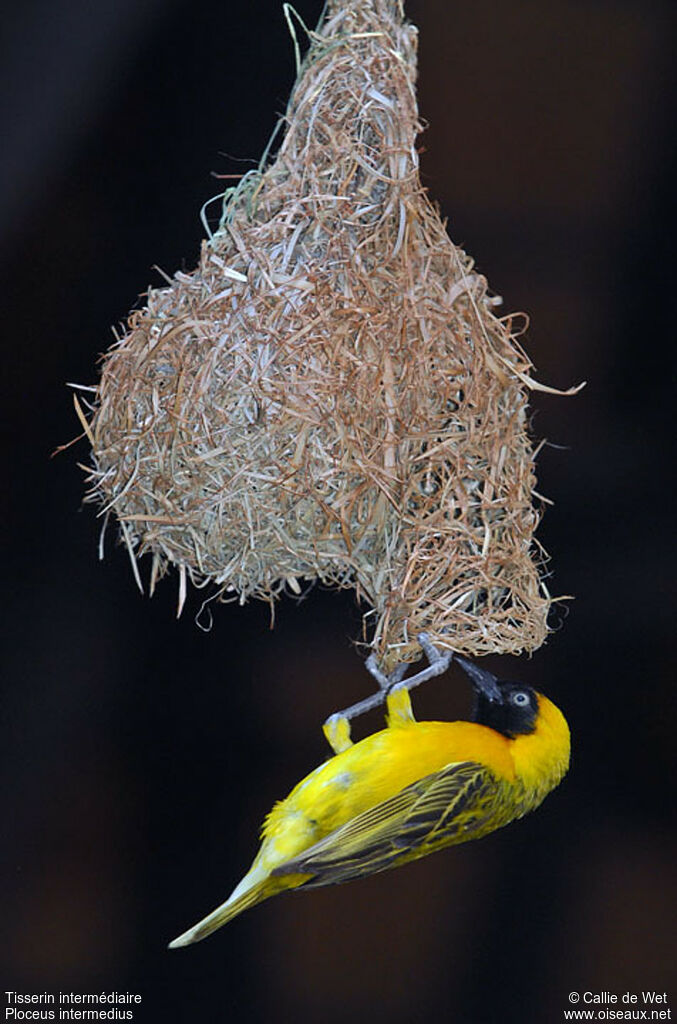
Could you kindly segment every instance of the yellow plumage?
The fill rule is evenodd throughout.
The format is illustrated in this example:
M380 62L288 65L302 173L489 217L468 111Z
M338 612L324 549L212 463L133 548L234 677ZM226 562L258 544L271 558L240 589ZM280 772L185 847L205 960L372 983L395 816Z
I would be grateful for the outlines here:
M504 706L498 708L494 698L484 698L479 685L479 718L495 719L504 731L480 722L415 722L407 690L401 684L389 693L387 728L351 745L346 720L340 718L329 739L340 752L309 774L268 814L262 829L262 845L250 869L225 903L170 944L172 948L200 940L246 909L285 889L334 884L406 863L440 848L483 836L534 809L565 775L569 760L569 730L563 715L546 697L518 684L499 684ZM531 706L510 706L516 693L529 699ZM511 736L512 721L524 729Z

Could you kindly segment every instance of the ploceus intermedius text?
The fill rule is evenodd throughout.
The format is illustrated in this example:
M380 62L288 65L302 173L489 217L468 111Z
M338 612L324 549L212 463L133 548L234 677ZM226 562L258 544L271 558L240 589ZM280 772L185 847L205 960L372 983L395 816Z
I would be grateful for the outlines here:
M250 869L225 902L169 945L173 948L199 941L246 909L284 890L341 883L415 860L444 847L481 837L536 809L567 772L570 752L569 728L563 714L549 699L526 685L502 680L457 655L476 692L473 721L415 721L406 682L393 686L387 696L387 728L351 744L347 720L335 721L330 742L339 752L304 778L266 817L262 831L262 845Z

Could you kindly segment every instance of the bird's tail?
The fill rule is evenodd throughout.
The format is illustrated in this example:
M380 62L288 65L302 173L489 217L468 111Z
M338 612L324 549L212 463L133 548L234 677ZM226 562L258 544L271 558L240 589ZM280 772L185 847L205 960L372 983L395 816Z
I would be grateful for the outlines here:
M192 927L169 943L169 948L179 948L200 941L245 910L264 900L286 886L279 881L271 879L268 873L254 869L245 876L226 901Z

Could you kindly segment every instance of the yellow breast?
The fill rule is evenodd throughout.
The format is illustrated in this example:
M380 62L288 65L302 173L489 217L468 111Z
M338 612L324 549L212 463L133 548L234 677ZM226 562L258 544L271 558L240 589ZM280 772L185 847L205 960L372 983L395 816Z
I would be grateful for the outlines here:
M517 737L511 741L511 755L515 768L515 774L523 794L524 808L522 814L537 807L549 792L559 783L568 770L570 759L570 731L563 713L547 698L539 693L537 727L533 733Z

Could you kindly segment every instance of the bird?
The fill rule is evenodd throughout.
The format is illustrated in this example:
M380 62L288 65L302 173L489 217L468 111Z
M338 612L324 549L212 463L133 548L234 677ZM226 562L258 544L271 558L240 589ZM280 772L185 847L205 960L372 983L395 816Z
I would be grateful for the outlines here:
M352 744L347 718L336 718L324 732L337 753L297 784L286 798L275 804L263 823L261 845L249 871L222 904L168 945L171 950L200 941L245 910L284 890L307 889L346 882L418 859L444 847L480 838L536 809L569 769L570 731L562 711L543 694L524 684L499 680L494 674L456 653L455 658L469 678L475 693L471 721L416 721L406 680L394 685L386 695L386 727Z

